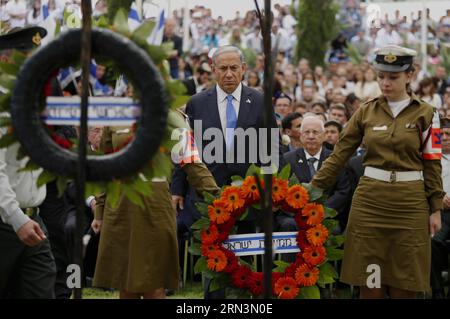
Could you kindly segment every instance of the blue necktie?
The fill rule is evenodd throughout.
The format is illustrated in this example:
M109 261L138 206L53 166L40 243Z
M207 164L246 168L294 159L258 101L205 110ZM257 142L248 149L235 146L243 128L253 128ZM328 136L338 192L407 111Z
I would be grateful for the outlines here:
M232 102L233 100L233 96L231 95L227 95L226 100L227 98L226 117L226 142L227 150L231 148L233 144L234 135L234 131L236 127L237 123L237 116Z
M314 164L317 160L316 158L312 157L307 160L310 173L311 178L313 178L316 172L316 170L314 166Z

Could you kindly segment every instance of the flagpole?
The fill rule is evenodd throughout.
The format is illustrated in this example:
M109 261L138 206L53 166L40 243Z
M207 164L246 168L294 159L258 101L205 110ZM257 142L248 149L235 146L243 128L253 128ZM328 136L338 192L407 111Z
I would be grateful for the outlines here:
M183 52L187 52L189 49L189 27L190 23L189 10L189 0L185 0L184 12L183 21Z
M426 72L427 68L427 37L428 33L427 26L427 20L426 7L425 0L422 0L422 8L421 29L421 53L422 59L421 64L423 72Z

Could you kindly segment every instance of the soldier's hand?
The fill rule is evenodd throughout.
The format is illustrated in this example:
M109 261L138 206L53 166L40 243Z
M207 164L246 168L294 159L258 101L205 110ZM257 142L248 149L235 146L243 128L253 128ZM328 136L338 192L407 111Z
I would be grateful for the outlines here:
M94 219L91 224L91 227L95 233L96 234L98 234L101 230L102 224L102 220Z
M46 237L44 233L40 227L39 224L32 220L30 220L19 228L17 231L17 234L20 240L24 243L29 246L34 246L38 244L43 241Z
M176 195L172 195L172 205L175 210L177 210L179 206L179 210L180 209L184 209L184 197Z
M433 236L440 231L441 227L441 214L440 210L438 210L430 215L429 219L430 235L431 237L435 237Z
M444 208L445 209L447 210L450 209L450 197L449 195L445 195L443 200Z

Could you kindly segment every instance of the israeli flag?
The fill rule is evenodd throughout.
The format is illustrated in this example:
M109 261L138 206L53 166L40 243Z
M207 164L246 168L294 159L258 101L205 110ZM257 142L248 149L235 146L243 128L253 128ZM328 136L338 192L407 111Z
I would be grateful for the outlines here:
M75 87L76 87L76 77L80 76L81 74L81 70L75 71L74 68L70 67L69 68L61 69L57 77L58 80L60 84L60 86L62 90L66 87L72 82L73 82Z
M141 20L138 13L136 4L137 3L133 2L130 9L128 17L128 26L130 31L132 32L137 28L138 28L142 21Z
M161 45L162 43L164 33L165 17L165 11L163 8L160 13L156 22L156 24L151 34L147 40L148 43L154 45Z

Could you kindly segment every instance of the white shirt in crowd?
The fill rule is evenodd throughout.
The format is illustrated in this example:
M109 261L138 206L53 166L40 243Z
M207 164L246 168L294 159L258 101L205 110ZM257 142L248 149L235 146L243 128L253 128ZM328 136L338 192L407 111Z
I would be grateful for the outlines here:
M440 109L442 106L442 101L439 95L435 93L432 98L429 96L425 96L421 97L421 99L429 104L434 107L438 109Z
M24 0L10 0L6 5L5 9L9 16L10 16L10 20L9 20L11 29L12 28L19 27L23 27L25 26L27 10L26 4ZM24 15L24 17L22 18L14 18L10 15Z
M16 158L19 147L18 142L9 147L0 149L0 216L2 221L12 226L15 231L31 219L24 213L21 208L37 207L43 202L46 196L46 187L44 186L37 188L36 183L37 179L41 172L41 170L22 172L17 171L24 167L27 161L27 157L19 161Z
M441 161L442 167L442 173L443 189L445 193L449 196L450 196L450 153L448 154L444 154L443 152Z
M227 105L227 98L228 94L222 90L219 86L220 85L216 85L217 95L217 100L219 113L222 129L223 132L226 133L227 121L226 113ZM242 90L242 83L240 83L234 92L230 93L233 97L233 99L232 103L236 113L236 117L238 118Z

